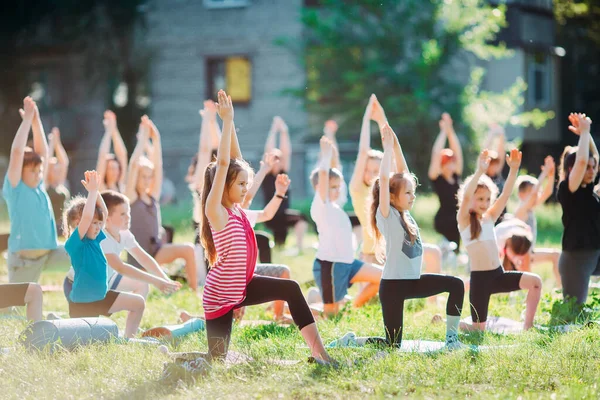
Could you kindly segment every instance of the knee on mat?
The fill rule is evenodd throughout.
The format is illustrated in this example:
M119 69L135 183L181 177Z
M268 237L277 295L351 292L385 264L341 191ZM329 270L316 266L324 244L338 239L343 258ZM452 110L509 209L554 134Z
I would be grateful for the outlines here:
M282 266L281 274L280 278L286 279L290 279L291 275L291 273L290 268L286 266Z

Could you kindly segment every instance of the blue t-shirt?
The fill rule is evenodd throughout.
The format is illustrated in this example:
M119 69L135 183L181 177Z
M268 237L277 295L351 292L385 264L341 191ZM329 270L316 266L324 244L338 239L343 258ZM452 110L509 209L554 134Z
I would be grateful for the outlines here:
M105 298L108 289L107 282L107 261L99 243L107 237L102 230L94 240L90 239L85 236L80 240L78 228L76 228L65 244L65 248L69 255L75 274L70 299L72 302L83 303L87 303L101 300Z
M9 252L16 252L22 250L44 249L53 250L58 246L55 220L51 203L42 180L36 188L27 187L21 179L16 187L12 187L7 174L3 184L3 195L7 205L10 221L10 233L8 243Z

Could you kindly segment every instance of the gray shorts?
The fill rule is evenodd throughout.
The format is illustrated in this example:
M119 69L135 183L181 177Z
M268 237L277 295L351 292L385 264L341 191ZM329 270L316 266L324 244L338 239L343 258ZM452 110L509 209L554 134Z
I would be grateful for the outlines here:
M67 271L71 263L70 259L63 245L59 245L56 249L52 250L47 254L36 259L24 259L17 253L9 252L7 262L9 283L13 283L38 282L41 274L42 270L49 268L61 268Z
M287 277L290 278L290 270L287 266L283 265L275 264L260 264L260 263L256 265L255 274L257 275L278 278L280 278L287 273Z

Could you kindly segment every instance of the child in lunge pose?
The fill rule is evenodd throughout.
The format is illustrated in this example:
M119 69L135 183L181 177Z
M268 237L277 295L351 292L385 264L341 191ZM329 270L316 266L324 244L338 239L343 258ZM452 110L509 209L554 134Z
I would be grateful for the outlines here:
M185 262L185 269L189 286L195 292L197 288L195 253L193 245L187 243L181 244L163 243L161 232L160 196L163 177L163 165L161 140L159 132L155 125L148 117L144 115L141 122L139 139L131 158L125 195L129 198L131 217L131 231L142 248L156 260L160 265L170 263L177 259L183 258ZM152 161L143 156L144 148L150 138L152 142ZM126 262L139 268L141 266L133 256L129 255Z
M65 244L65 248L69 254L75 274L72 289L69 296L69 313L71 318L88 317L96 317L100 315L110 316L114 312L125 310L129 311L126 323L125 337L131 338L136 334L145 308L145 300L140 294L124 293L108 289L107 260L102 251L100 244L106 237L102 230L108 214L106 207L98 191L100 184L100 179L96 171L86 171L85 179L82 183L88 192L88 198L78 197L71 200L65 210L64 218L66 231L70 236Z
M466 179L459 192L459 207L457 218L460 234L468 253L471 267L470 290L470 300L473 326L463 326L468 329L479 330L485 330L490 296L496 293L510 292L523 289L528 290L526 305L526 313L524 328L528 329L532 327L537 306L540 298L542 281L538 275L527 272L505 271L501 265L494 226L506 204L514 187L522 156L520 151L513 149L506 161L510 168L510 172L501 195L496 199L498 188L485 173L488 169L490 161L487 149L481 152L475 174Z
M211 359L225 358L230 339L234 309L245 306L279 300L286 300L294 320L311 351L313 357L317 360L329 362L329 357L323 345L311 312L296 281L254 275L257 258L257 250L254 232L244 210L238 205L243 202L251 175L251 170L248 165L242 158L234 128L233 119L234 112L231 100L222 89L218 95L218 112L223 122L223 130L217 154L217 161L210 164L206 169L202 194L202 208L201 239L211 268L207 276L203 297L209 353ZM283 194L277 193L271 202L281 202ZM261 222L264 217L264 210L257 215L257 222Z
M446 308L447 322L446 344L451 350L462 346L457 337L464 296L464 286L462 280L451 276L436 274L421 274L423 250L418 226L410 214L415 200L416 178L409 170L401 150L397 173L390 177L392 157L394 150L394 133L387 123L382 129L382 137L384 152L379 178L373 185L373 203L371 207L371 224L378 244L383 236L385 243L385 263L379 291L386 334L386 342L390 345L400 346L403 332L403 315L404 303L406 299L427 297L448 291L449 296Z
M311 182L316 191L310 208L311 216L317 226L319 245L313 267L313 274L322 296L324 307L323 311L327 315L333 315L337 313L341 302L344 298L349 287L354 283L363 282L367 283L354 300L354 306L360 307L377 294L382 271L380 266L354 259L354 254L351 221L349 217L336 201L340 194L340 183L343 179L341 172L335 168L331 168L331 161L333 154L333 144L327 137L323 136L320 142L321 151L319 168L311 173Z
M42 320L42 315L43 295L41 286L35 283L10 283L6 284L0 284L0 309L16 306L26 306L27 319L34 322Z

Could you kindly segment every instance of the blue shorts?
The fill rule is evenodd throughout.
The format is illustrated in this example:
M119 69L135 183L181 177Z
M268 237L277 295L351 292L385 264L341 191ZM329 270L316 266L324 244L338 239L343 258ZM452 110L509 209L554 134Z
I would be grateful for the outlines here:
M321 292L324 304L334 304L344 299L353 278L365 263L356 259L351 263L332 262L315 259L313 267L313 272L316 283Z

